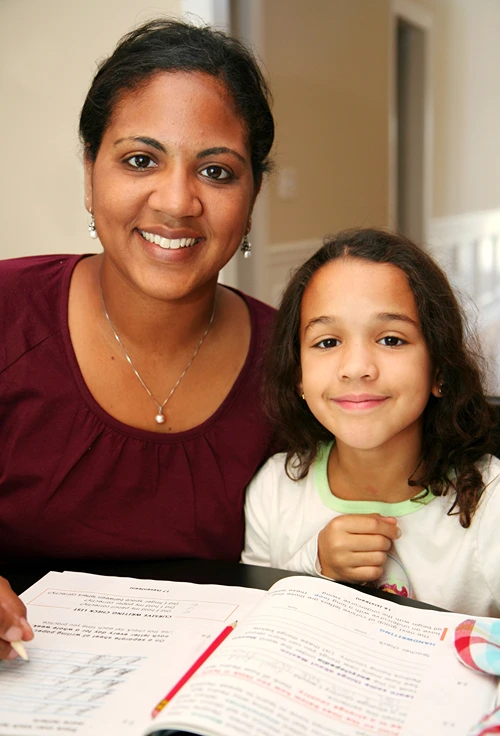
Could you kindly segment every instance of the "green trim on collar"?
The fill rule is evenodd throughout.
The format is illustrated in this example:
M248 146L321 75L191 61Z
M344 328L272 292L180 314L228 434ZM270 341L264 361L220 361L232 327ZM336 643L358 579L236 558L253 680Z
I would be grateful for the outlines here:
M342 514L369 514L376 513L385 516L401 517L416 512L433 500L437 497L431 492L417 502L410 499L401 502L391 503L372 501L354 501L337 498L332 492L329 486L327 469L330 452L335 441L321 446L314 464L314 480L319 497L325 506Z

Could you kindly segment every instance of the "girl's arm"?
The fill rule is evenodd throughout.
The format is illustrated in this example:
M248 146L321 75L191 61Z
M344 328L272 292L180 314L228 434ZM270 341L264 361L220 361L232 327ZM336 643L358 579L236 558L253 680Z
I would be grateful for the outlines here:
M498 532L500 525L500 464L498 458L491 458L490 465L483 472L483 479L486 485L484 493L476 512L477 517L476 546L479 566L483 577L482 581L478 583L478 588L483 587L482 596L483 600L487 598L492 602L486 615L500 617L500 536ZM472 523L474 527L475 516Z
M348 514L334 517L318 534L318 561L321 572L324 576L340 581L362 583L376 580L382 575L388 552L391 548L392 544L401 534L395 517L384 517L378 514Z
M272 501L273 483L272 463L268 461L260 470L252 480L246 490L245 505L245 542L240 561L247 564L252 564L264 566L272 566L271 559L269 530L270 510Z

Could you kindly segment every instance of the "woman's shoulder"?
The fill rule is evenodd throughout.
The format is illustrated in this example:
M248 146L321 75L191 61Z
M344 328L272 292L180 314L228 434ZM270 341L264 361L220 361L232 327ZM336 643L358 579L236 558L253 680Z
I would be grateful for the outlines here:
M80 257L75 255L54 255L50 256L31 256L0 261L0 333L2 337L2 349L0 353L0 372L13 363L22 355L61 329L61 319L62 297L65 283L69 283L74 265Z
M226 287L241 297L247 305L250 313L253 325L265 333L269 332L274 322L277 311L274 307L233 287Z
M72 260L76 261L83 256L72 254L50 254L46 255L39 255L25 256L8 259L0 260L0 278L4 279L8 279L14 276L33 276L45 272L50 272L54 270L61 270L61 266L63 266Z
M242 292L237 292L242 296L247 303L251 312L252 313L258 315L263 321L267 321L271 323L274 319L277 311L274 307L251 296Z
M18 307L25 300L35 294L45 294L60 282L61 275L68 269L72 269L81 256L77 255L57 254L53 255L44 255L28 256L4 260L0 260L0 296L2 300L14 298Z

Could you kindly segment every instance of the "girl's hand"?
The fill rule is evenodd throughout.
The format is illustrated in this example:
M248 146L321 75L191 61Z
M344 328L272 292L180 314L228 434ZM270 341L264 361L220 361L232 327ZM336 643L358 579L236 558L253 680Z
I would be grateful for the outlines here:
M13 591L7 580L0 576L0 659L12 659L18 656L14 649L11 647L10 642L14 641L23 640L28 641L32 639L34 635L32 630L26 620L26 608L22 602Z
M335 580L358 583L377 580L382 574L385 562L393 541L401 536L395 517L384 517L378 514L368 515L342 515L335 518L322 529L318 537L318 556L322 574Z

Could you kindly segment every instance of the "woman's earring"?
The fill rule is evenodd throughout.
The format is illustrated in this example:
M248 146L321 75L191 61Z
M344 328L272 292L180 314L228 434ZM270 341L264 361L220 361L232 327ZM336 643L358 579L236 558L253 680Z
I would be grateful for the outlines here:
M305 400L305 395L303 392L301 395L302 400L306 401Z
M251 257L251 251L252 247L247 235L245 235L242 241L240 246L240 250L243 256L243 257L247 259Z
M94 217L92 213L90 213L91 219L90 223L88 227L90 237L93 239L97 239L98 237L97 230L96 230Z
M442 381L439 385L438 390L439 395L442 395L443 393L443 388L444 384Z

